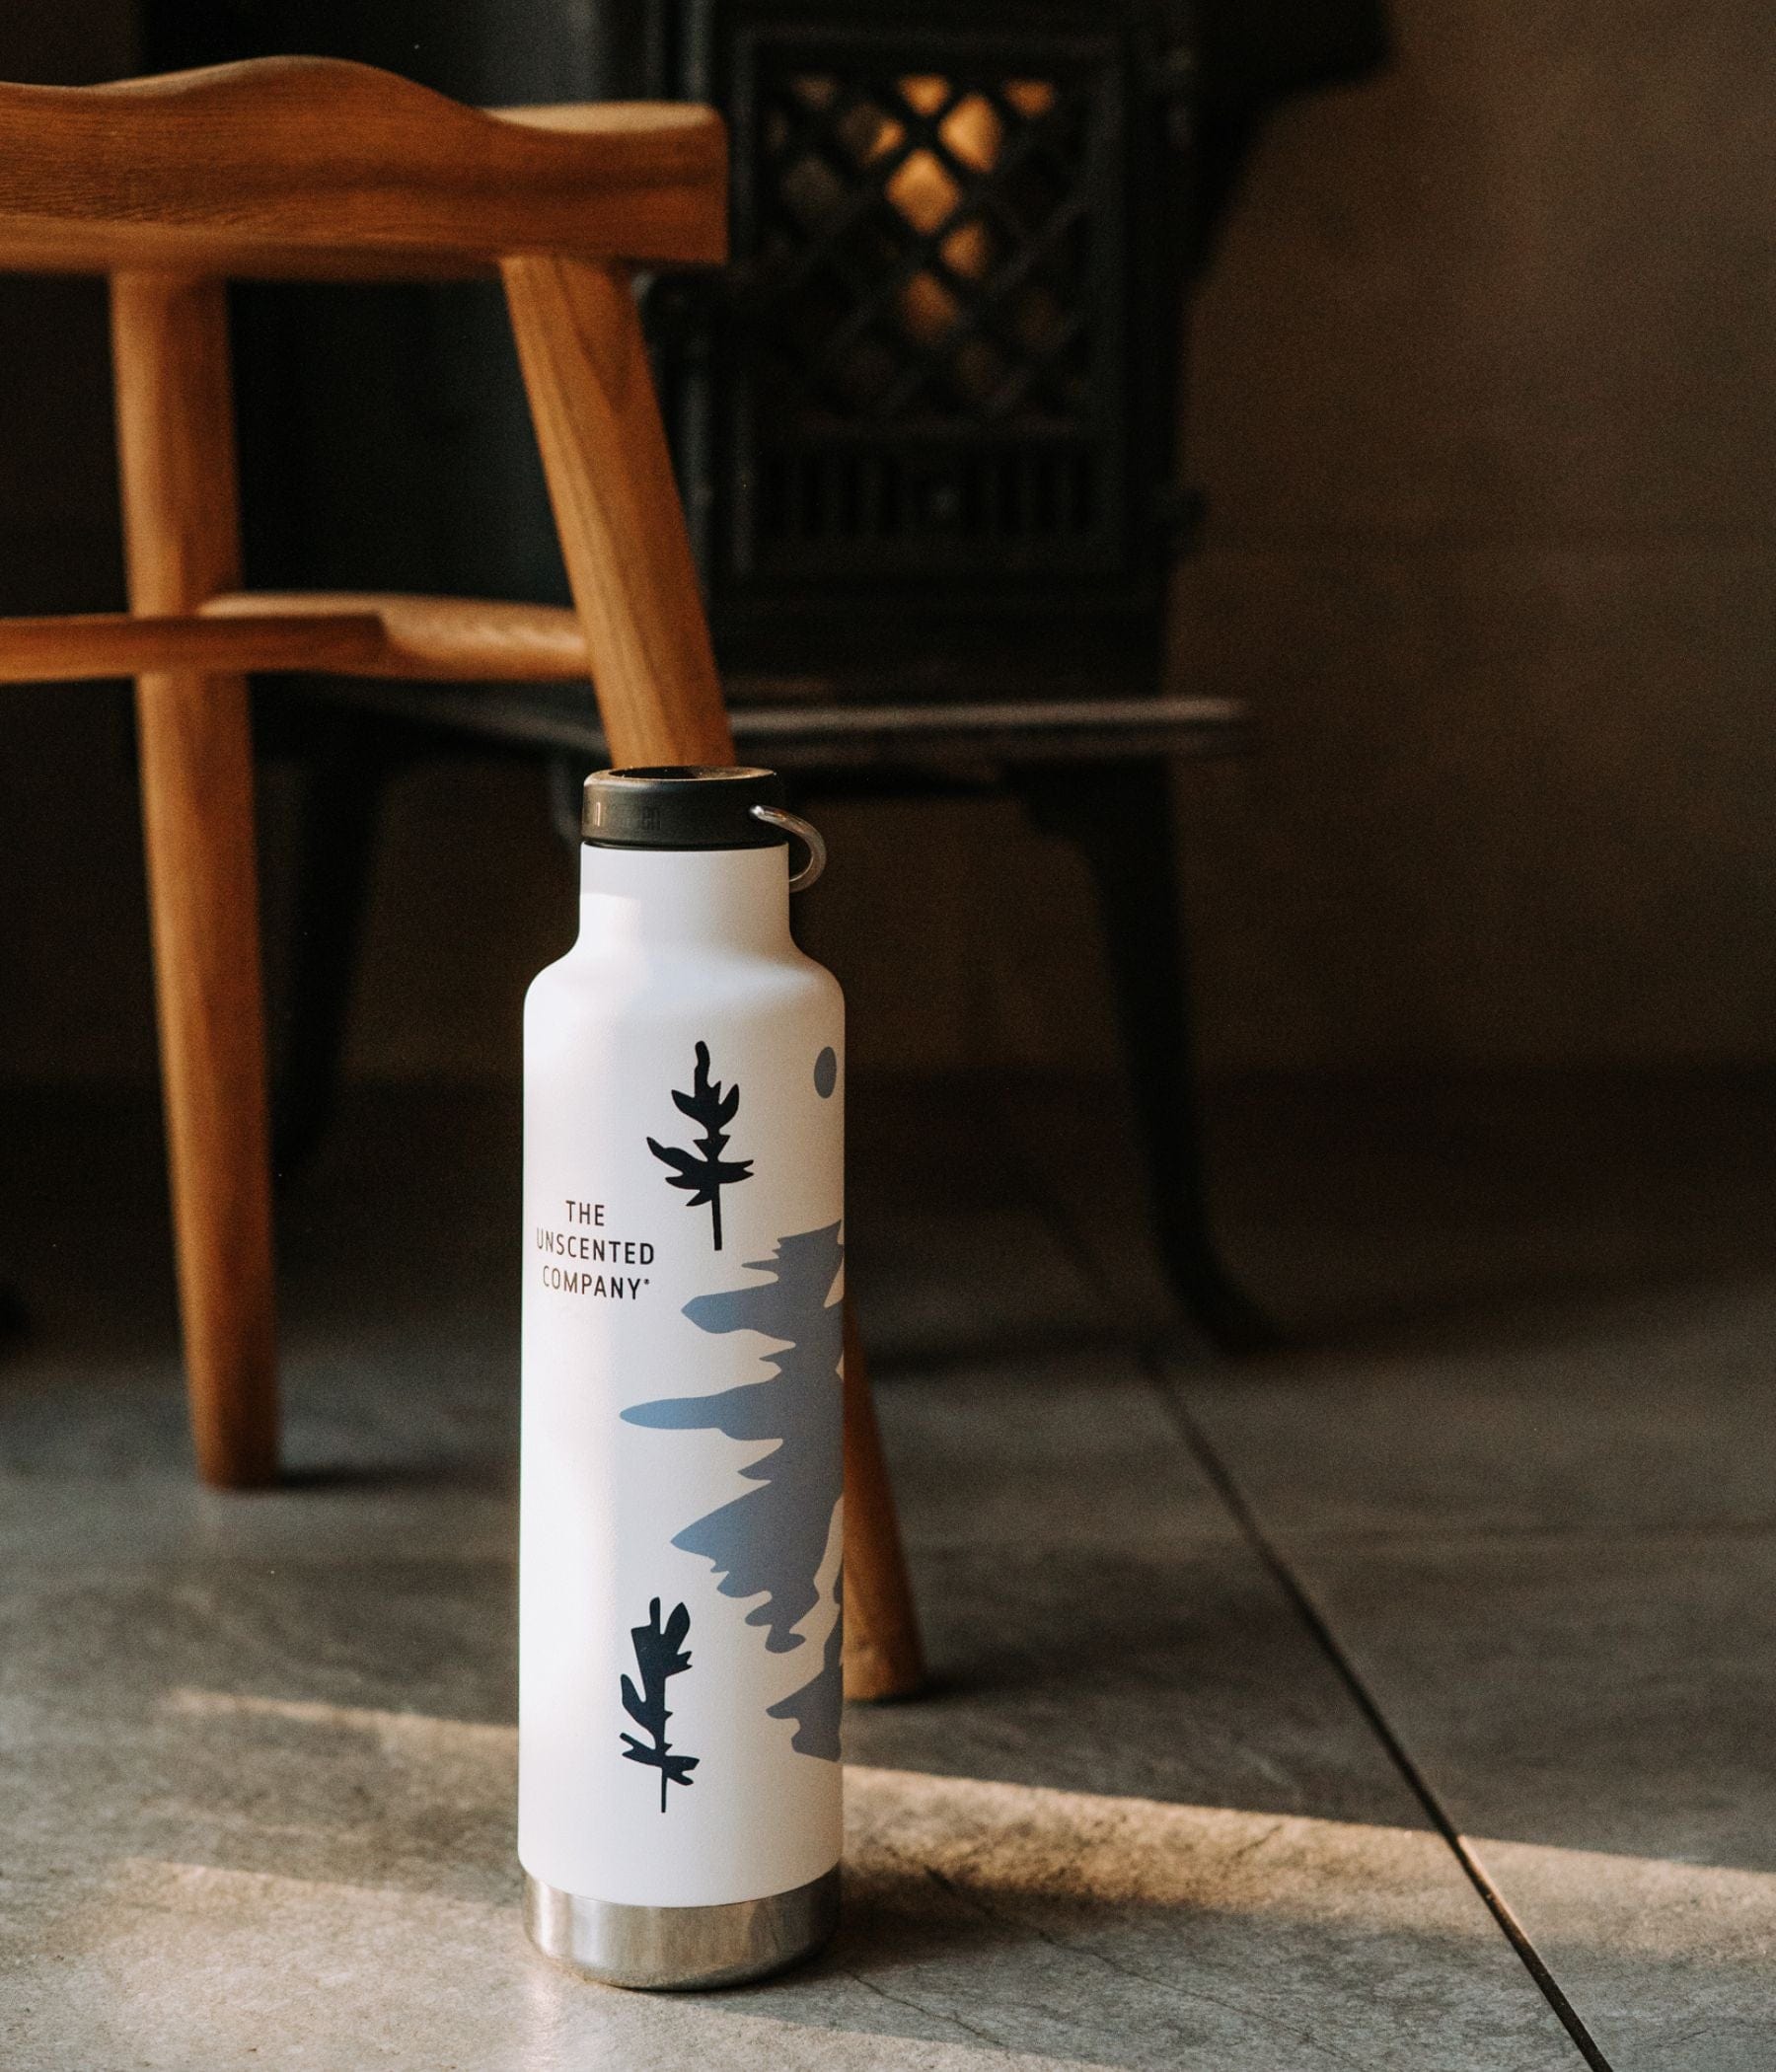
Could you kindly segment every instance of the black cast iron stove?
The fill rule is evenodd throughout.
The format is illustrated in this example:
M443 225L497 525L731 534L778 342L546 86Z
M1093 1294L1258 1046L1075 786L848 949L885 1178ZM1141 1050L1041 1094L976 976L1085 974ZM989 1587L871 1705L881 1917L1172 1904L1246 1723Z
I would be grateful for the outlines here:
M806 791L1007 787L1083 850L1099 893L1162 1252L1183 1299L1225 1341L1255 1336L1252 1314L1221 1275L1208 1236L1193 1105L1168 761L1236 744L1240 714L1222 702L1163 694L1164 584L1193 511L1175 470L1183 308L1256 126L1282 93L1369 70L1385 50L1379 0L145 0L150 60L165 67L300 49L361 59L480 105L690 98L723 110L731 129L732 265L642 284L668 423L742 755L783 769ZM266 287L242 294L234 312L248 511L266 529L247 541L255 587L371 587L566 599L558 553L498 303L480 288L313 292ZM293 999L279 1096L286 1156L315 1139L329 1114L382 791L404 760L465 746L548 757L565 833L577 840L577 779L606 754L590 686L480 688L326 681L259 708L264 732L310 765Z
M1088 677L1110 691L1154 662L1160 588L1183 501L1171 482L1178 329L1192 230L1189 137L1195 53L1185 21L1144 5L975 5L795 6L792 0L696 0L654 13L632 88L710 101L728 116L732 151L732 265L720 283L663 282L653 308L689 508L723 653L740 672L918 671L922 686L978 696L983 668L999 681Z

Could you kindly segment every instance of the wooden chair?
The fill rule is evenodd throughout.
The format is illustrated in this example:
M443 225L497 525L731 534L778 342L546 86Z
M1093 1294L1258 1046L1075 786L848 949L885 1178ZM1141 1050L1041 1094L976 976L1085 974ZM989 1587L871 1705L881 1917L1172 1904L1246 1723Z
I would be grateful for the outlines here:
M621 763L728 763L734 751L629 283L629 268L718 262L726 242L725 142L719 117L694 106L633 104L481 112L363 65L291 57L88 89L0 86L0 268L109 274L130 614L0 621L0 682L137 677L142 788L182 1316L192 1427L203 1479L237 1489L272 1483L279 1465L270 1195L248 689L251 670L519 681L591 671L610 752ZM484 275L503 282L576 611L384 596L258 597L242 594L225 279L393 279ZM920 1676L917 1632L856 1335L847 1317L847 1691L866 1698L908 1689Z

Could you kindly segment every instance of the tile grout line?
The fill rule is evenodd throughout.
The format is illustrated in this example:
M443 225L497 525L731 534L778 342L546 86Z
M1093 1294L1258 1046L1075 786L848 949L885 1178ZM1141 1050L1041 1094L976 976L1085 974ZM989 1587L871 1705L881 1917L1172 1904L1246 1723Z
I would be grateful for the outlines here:
M1142 1364L1187 1450L1306 1627L1436 1831L1441 1835L1591 2072L1613 2072L1609 2062L1511 1908L1469 1847L1371 1694L1303 1585L1260 1523L1247 1498L1185 1404L1181 1388L1167 1372L1162 1356L1149 1347L1143 1351Z
M1187 1407L1180 1386L1170 1377L1162 1352L1150 1341L1136 1347L1137 1361L1189 1454L1307 1630L1434 1829L1443 1841L1591 2072L1614 2072L1612 2067L1501 1892L1497 1889L1384 1715L1301 1583L1264 1529L1240 1486ZM1098 1262L1064 1209L1043 1184L1040 1169L1025 1153L1016 1133L1000 1127L1014 1176L1023 1183L1027 1200L1098 1297L1114 1301Z

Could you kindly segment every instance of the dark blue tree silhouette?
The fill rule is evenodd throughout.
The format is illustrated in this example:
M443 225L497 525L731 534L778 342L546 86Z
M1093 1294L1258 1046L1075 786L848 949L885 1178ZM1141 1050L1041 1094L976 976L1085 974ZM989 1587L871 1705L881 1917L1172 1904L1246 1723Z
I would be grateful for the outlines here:
M674 1170L666 1184L690 1192L687 1207L710 1206L714 1251L722 1248L720 1189L752 1177L752 1161L723 1159L728 1141L726 1129L738 1110L740 1091L737 1083L724 1095L721 1082L709 1080L709 1047L700 1040L695 1047L695 1070L692 1092L673 1089L673 1101L684 1114L703 1127L704 1134L694 1141L703 1156L659 1143L650 1136L646 1141L653 1155Z
M625 1758L659 1769L661 1776L661 1812L667 1811L668 1784L690 1785L694 1782L689 1773L698 1766L699 1758L673 1752L664 1731L671 1714L665 1704L666 1679L691 1667L691 1656L681 1648L691 1624L688 1609L682 1602L661 1628L660 1598L650 1600L650 1623L630 1630L643 1687L639 1693L627 1673L621 1677L624 1706L629 1715L653 1738L646 1744L628 1732L622 1732Z
M843 1256L839 1223L781 1238L772 1258L748 1266L772 1278L742 1289L700 1296L686 1304L685 1314L706 1332L753 1330L784 1344L767 1357L774 1371L768 1378L703 1396L674 1398L632 1406L621 1414L632 1424L663 1430L716 1430L739 1440L776 1440L774 1449L739 1472L759 1485L677 1533L672 1544L707 1559L720 1576L719 1591L736 1598L764 1597L747 1615L748 1622L766 1627L766 1647L783 1653L804 1644L794 1629L819 1600L818 1579L840 1495L842 1306L832 1295ZM836 1630L822 1668L810 1683L770 1710L800 1723L792 1746L837 1761L841 1670Z

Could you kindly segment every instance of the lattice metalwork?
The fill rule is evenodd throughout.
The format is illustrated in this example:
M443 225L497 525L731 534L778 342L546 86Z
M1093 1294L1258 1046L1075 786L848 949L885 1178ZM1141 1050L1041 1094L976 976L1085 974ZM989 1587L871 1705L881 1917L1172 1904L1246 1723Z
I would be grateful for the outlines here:
M733 543L739 566L786 573L902 568L923 573L1111 568L1120 550L1123 402L1119 161L1113 146L1119 86L1111 46L1080 37L1051 48L1024 38L1014 51L960 37L925 41L914 54L860 35L854 46L759 36L750 42L736 100L736 253L747 286L741 313L747 347L737 403L740 471Z

